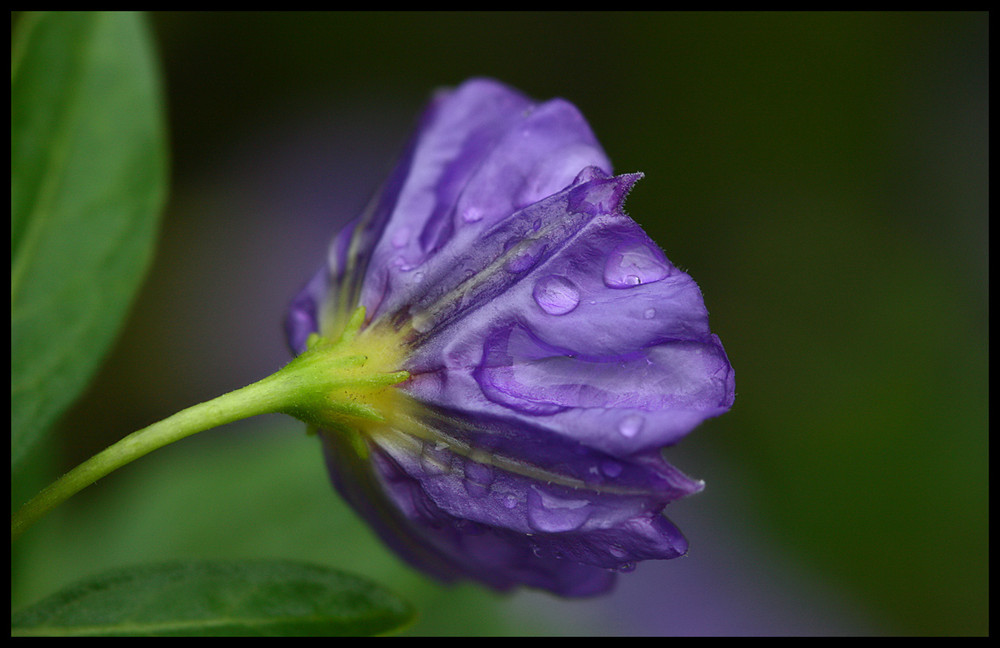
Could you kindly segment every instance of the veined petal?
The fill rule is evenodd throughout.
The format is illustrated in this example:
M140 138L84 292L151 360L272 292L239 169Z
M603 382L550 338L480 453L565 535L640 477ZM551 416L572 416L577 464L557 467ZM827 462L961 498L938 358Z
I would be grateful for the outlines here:
M297 300L304 305L316 302L316 288L321 285L329 291L316 315L316 329L332 337L343 323L340 313L349 312L363 304L373 320L386 310L408 302L428 279L427 257L435 255L434 266L448 265L450 255L473 248L484 231L521 209L566 187L588 166L610 172L611 165L582 115L573 105L560 99L538 104L506 86L490 79L472 79L453 91L439 91L419 121L415 136L407 144L393 173L363 213L346 227L330 246L325 284L318 279L307 286ZM303 310L293 307L291 317L301 320L285 324L290 333L302 329ZM447 244L450 251L436 254Z
M557 255L595 216L593 201L616 202L621 200L639 175L608 177L594 167L588 167L579 177L577 184L517 211L488 230L479 232L474 241L455 241L427 258L413 273L397 276L386 270L391 295L384 300L375 316L387 321L397 330L404 327L414 329L410 340L417 356L421 347L444 335L447 327L472 315L475 311L487 308L500 296L522 281L532 269Z
M711 332L701 291L623 211L624 199L642 174L611 175L611 165L585 120L572 105L560 99L538 104L494 81L477 79L435 96L390 178L367 209L333 241L326 266L294 301L286 326L291 347L300 352L313 331L335 339L357 307L366 307L365 353L410 379L379 392L378 415L321 433L336 487L406 561L445 581L471 577L500 590L523 584L571 597L607 592L617 573L642 560L682 556L688 543L661 512L670 502L703 488L664 460L659 449L678 441L705 419L726 412L734 400L734 373L719 339ZM391 345L392 353L380 353L378 344Z
M538 552L524 534L495 527L489 527L450 515L438 507L422 488L419 481L411 477L391 459L374 448L363 462L345 446L343 439L326 433L324 437L328 465L335 485L345 498L372 527L382 540L410 565L445 582L472 578L500 591L524 585L571 597L588 596L604 593L613 586L615 574L608 570Z
M557 223L572 224L558 237L540 237L537 244L523 234L519 239L535 246L537 257L516 272L481 271L495 286L479 299L456 278L433 282L444 295L437 302L462 302L461 325L439 330L450 320L422 314L441 312L441 305L421 310L422 300L408 307L435 325L412 352L409 366L413 379L403 389L420 400L442 406L461 402L466 411L498 416L512 416L612 454L624 455L673 444L704 420L723 413L731 406L734 392L732 368L718 338L711 333L701 292L690 276L673 266L636 223L623 214L619 206L634 178L623 176L587 181L524 210L510 219L512 225L537 208L544 228L557 229ZM603 184L614 183L621 189L612 200L600 200ZM572 196L594 206L591 213L572 211ZM479 258L492 258L487 234Z
M655 454L623 461L547 435L544 431L520 428L503 421L463 420L459 414L410 409L420 413L418 420L386 422L385 428L368 433L370 461L359 461L349 438L332 432L324 435L338 488L353 502L386 542L412 563L449 581L464 572L503 589L521 582L568 595L588 595L607 590L613 582L606 570L627 569L640 560L674 558L686 552L684 536L659 513L667 502L699 490L702 483L690 480ZM466 566L453 574L455 558ZM359 484L365 484L366 492L359 497Z

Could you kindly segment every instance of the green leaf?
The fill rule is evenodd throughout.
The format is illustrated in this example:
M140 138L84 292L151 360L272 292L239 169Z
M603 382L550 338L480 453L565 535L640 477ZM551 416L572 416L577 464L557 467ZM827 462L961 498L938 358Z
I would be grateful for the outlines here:
M11 460L12 468L82 391L116 336L152 257L153 246L167 189L167 147L159 74L144 17L133 13L57 13L27 13L18 19L12 41L11 108Z
M410 623L414 616L412 608L397 596L375 584L352 575L305 563L281 561L211 561L166 563L118 570L79 582L12 616L12 636L63 636L364 636L389 633Z

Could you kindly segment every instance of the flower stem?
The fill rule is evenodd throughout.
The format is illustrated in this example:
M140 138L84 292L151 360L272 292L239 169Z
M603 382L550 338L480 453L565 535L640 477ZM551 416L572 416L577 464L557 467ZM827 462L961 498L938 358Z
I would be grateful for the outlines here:
M199 432L258 414L273 412L280 401L282 390L274 388L278 373L247 386L184 410L127 436L73 469L51 484L21 508L11 519L11 540L15 539L29 526L53 508L81 490L115 470L159 448Z
M356 338L363 316L352 319L354 327L334 343L319 338L303 353L277 372L261 380L203 403L193 406L127 436L73 469L51 484L28 502L11 518L11 541L53 508L88 486L117 469L159 448L199 432L264 413L285 413L315 425L335 424L352 419L380 419L382 413L365 403L375 394L408 378L408 372L387 370L383 363L369 361L370 351L379 342Z

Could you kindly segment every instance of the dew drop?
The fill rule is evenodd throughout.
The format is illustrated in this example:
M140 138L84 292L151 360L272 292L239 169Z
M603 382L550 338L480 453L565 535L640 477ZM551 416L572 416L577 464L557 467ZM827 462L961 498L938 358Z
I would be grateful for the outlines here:
M641 430L644 421L642 417L636 414L630 414L619 421L618 430L621 435L627 438L633 438L638 435Z
M517 507L518 501L517 496L511 493L506 493L501 499L503 506L508 509L513 509Z
M586 522L590 515L591 508L589 500L565 500L540 491L533 487L528 494L528 500L527 519L532 528L540 532L552 533L572 531L578 529Z
M397 269L402 272L407 272L412 271L415 266L402 256L396 256L390 263L390 267Z
M603 460L600 465L600 470L605 476L613 479L621 475L623 468L620 463L610 460Z
M624 559L627 554L626 550L620 545L616 544L609 547L609 552L614 558L619 559Z
M533 291L533 298L540 308L547 313L553 315L563 315L572 311L578 306L580 299L579 292L575 284L567 278L556 275L547 275L536 282Z
M483 217L483 212L480 208L473 206L467 206L462 213L462 219L467 223L474 223L480 221Z
M425 333L431 329L434 323L434 318L426 311L422 311L412 315L410 320L411 326L420 333Z
M446 473L449 469L450 459L447 453L429 444L423 443L419 460L422 468L428 475L440 475Z
M482 484L490 484L493 480L493 469L488 465L474 461L467 461L465 468L465 475L467 479Z
M649 320L654 318L656 314L656 312L654 308L649 308L645 310L643 315L645 319Z
M410 227L403 226L392 234L391 240L392 246L398 249L405 247L409 241L410 237Z
M647 242L640 240L632 240L617 246L606 259L603 277L605 283L608 287L617 289L629 288L662 280L670 274L671 269L668 263L659 250L654 250Z
M508 245L509 256L505 264L505 269L509 272L516 274L524 272L534 266L541 254L544 248L544 244L536 240L527 239L522 241L517 241L512 245Z
M483 497L489 493L494 477L492 468L487 465L473 461L467 461L464 468L465 474L464 485L466 490L470 496L477 498Z

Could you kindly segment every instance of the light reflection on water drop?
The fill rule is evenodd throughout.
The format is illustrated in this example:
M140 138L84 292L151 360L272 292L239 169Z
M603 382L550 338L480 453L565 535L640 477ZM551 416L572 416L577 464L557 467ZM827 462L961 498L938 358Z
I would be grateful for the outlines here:
M574 310L580 302L579 292L575 284L567 278L556 275L548 275L538 280L533 289L533 297L535 301L542 310L551 315L564 315Z

